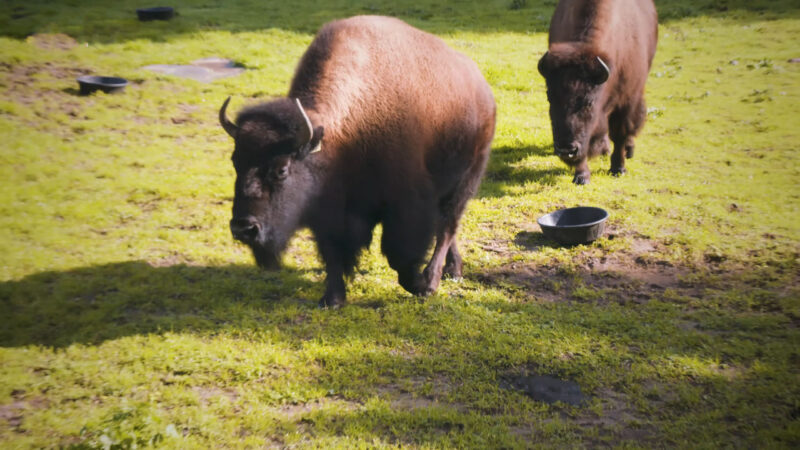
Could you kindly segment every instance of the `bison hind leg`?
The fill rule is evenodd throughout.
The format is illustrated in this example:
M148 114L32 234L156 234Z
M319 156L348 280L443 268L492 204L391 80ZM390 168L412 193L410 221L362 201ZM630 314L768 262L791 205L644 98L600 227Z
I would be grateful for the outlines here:
M442 277L448 277L454 279L461 279L463 271L463 263L462 258L458 250L456 240L454 237L446 256L445 265L443 269Z
M608 155L610 152L610 146L607 134L601 134L603 135L596 136L591 139L590 144L589 156L592 157L602 155Z
M634 138L645 122L646 116L646 106L643 98L640 99L625 107L612 113L609 119L609 124L611 139L614 145L614 149L611 158L610 174L617 176L626 173L625 164L625 160L633 157L635 145L634 144Z
M372 241L373 232L377 223L377 219L359 214L352 214L346 218L347 230L345 237L340 244L343 261L343 268L346 276L351 277L358 263L358 260L362 252L369 247Z
M383 218L383 235L381 241L381 248L391 268L398 272L398 283L411 294L423 296L428 295L432 292L419 270L433 237L434 207L431 201L431 195L405 196L402 202L395 202Z
M481 146L480 156L472 163L467 172L456 185L452 192L441 200L439 204L436 234L436 245L430 261L423 272L428 288L431 292L437 289L441 279L445 276L458 279L462 277L463 262L457 247L456 236L459 222L468 201L476 192L487 163L489 152L488 146Z

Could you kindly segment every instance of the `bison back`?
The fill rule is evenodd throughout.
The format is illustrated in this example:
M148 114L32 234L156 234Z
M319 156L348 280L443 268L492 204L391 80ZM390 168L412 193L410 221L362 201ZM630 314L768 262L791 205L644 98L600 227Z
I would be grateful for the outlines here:
M318 120L325 128L326 140L340 147L338 151L356 151L366 160L377 158L435 171L448 169L448 162L466 166L474 158L477 141L490 141L494 130L495 105L491 90L475 63L465 56L453 50L437 37L412 27L397 19L377 16L359 16L329 23L322 28L300 61L288 95L300 99L314 111Z

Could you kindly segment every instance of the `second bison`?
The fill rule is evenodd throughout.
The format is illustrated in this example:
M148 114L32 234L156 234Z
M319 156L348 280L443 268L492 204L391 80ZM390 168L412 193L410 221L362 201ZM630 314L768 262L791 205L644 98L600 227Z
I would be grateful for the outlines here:
M575 168L573 183L585 184L590 182L589 158L609 152L608 134L613 142L614 148L611 158L611 173L617 175L625 173L625 160L633 156L635 136L644 123L646 112L644 97L645 82L655 53L657 40L657 14L652 0L560 0L556 8L550 26L548 50L539 62L538 69L546 80L555 152L565 163Z
M250 246L259 266L277 267L281 251L298 228L310 228L326 269L326 288L319 304L333 307L345 302L344 276L353 272L359 253L370 244L374 226L383 224L381 248L403 287L412 294L425 295L436 290L443 273L461 276L462 264L455 236L464 207L478 186L488 159L495 126L495 103L490 88L473 61L446 46L440 39L390 17L360 16L328 23L321 29L299 62L287 97L241 110L234 123L226 117L227 100L219 112L220 123L236 143L232 158L236 174L231 230L234 237ZM435 235L434 253L423 272L419 270Z

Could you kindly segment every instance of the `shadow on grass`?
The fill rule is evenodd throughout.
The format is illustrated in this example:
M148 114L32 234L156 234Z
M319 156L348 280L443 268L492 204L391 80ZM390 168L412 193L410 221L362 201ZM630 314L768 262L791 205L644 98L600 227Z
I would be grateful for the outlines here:
M290 349L301 348L307 340L317 340L317 346L345 351L316 351L310 392L330 392L318 400L296 393L296 382L280 369L271 373L271 383L261 383L246 364L234 364L239 383L248 383L277 405L269 409L283 430L296 428L317 437L347 437L352 430L396 444L437 445L473 448L526 446L538 437L507 425L509 415L534 418L518 422L533 431L541 417L559 417L575 443L590 442L599 430L617 439L629 438L641 443L661 435L661 425L689 415L725 413L760 428L780 430L798 409L784 398L796 398L797 388L784 389L794 375L788 361L798 334L781 313L764 313L763 305L750 305L746 310L713 304L714 294L707 286L682 283L650 280L634 272L604 276L586 268L564 274L553 268L505 268L466 275L480 282L482 289L531 290L538 301L510 301L498 295L488 299L451 297L391 306L356 298L355 305L317 315L315 300L321 292L310 271L263 272L251 266L198 267L190 266L154 267L142 262L127 262L38 274L0 284L0 312L4 326L0 333L0 347L39 345L61 348L74 343L92 345L120 337L170 331L210 333L234 331L240 336L267 330L271 340L284 338ZM499 388L497 380L522 368L575 381L603 406L602 418L589 410L543 409L519 392ZM679 375L660 378L646 364L667 365L675 358L706 364L726 363L741 371L693 372L678 366ZM754 386L747 370L756 360L770 384ZM180 380L193 387L193 374L175 369L161 380ZM686 434L709 432L706 420L690 421ZM738 425L733 420L711 430L723 438ZM224 395L224 389L196 386L208 395ZM631 379L627 362L636 360L639 374ZM760 406L751 410L736 409L740 402ZM716 287L722 300L726 282ZM376 395L386 401L363 403ZM557 435L545 434L544 438L560 442ZM711 400L691 403L702 394ZM106 432L100 427L88 431L97 435ZM793 275L795 266L788 266L784 275ZM635 433L648 423L644 437ZM763 273L753 273L751 279L764 279ZM686 400L673 392L678 385ZM228 381L234 394L238 383ZM649 301L663 306L647 307Z
M501 197L507 194L510 187L534 183L538 185L555 185L560 178L569 176L569 168L561 163L552 153L549 146L530 146L520 147L505 146L492 149L489 163L479 190L477 194L477 198L484 198ZM516 164L529 156L548 157L554 158L559 165L555 167L536 168L528 167L517 167Z
M569 247L547 238L544 235L541 231L538 232L522 231L515 234L514 243L528 251L537 251L543 248L554 248Z
M20 280L0 283L0 313L5 325L0 332L0 346L38 345L62 347L75 343L94 344L124 336L166 331L223 329L230 323L246 327L257 327L259 318L269 315L279 304L315 308L318 295L317 284L306 278L312 272L299 272L287 269L275 272L264 272L253 266L201 267L188 266L154 267L143 262L125 262L58 272L45 272L32 275Z
M533 0L525 2L513 2L506 0L455 4L414 0L366 0L351 2L332 0L324 2L292 3L272 1L254 2L243 0L215 3L178 0L170 2L179 15L170 21L138 22L135 9L143 6L140 2L125 0L112 4L98 0L80 1L9 0L0 6L0 35L15 38L22 38L35 33L65 33L81 41L109 43L143 39L162 42L173 36L208 30L243 32L264 30L273 28L308 34L314 34L321 25L331 20L362 14L395 16L425 30L439 34L457 31L482 32L546 32L556 0ZM745 0L663 0L656 1L661 23L697 16L728 17L738 21L751 21L800 16L800 6L793 1Z

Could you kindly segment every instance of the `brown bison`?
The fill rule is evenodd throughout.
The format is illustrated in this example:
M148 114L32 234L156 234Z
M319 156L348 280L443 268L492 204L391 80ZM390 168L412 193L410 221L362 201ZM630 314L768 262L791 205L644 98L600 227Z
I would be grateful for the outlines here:
M625 159L633 157L634 137L645 122L644 87L656 48L657 38L657 14L652 0L561 0L556 7L549 30L549 48L538 64L539 71L546 80L555 152L566 164L575 167L574 184L586 184L590 182L589 158L609 153L608 133L615 147L611 157L611 174L618 175L625 173Z
M473 61L446 46L440 39L390 17L360 16L325 24L312 42L297 66L288 96L242 110L234 123L226 118L227 99L218 114L222 127L236 140L232 159L237 175L230 228L234 237L250 247L259 266L274 269L290 237L300 228L310 228L326 270L326 288L320 306L338 306L346 300L344 276L353 272L359 253L370 244L374 227L381 222L383 229L381 247L391 267L397 271L400 285L414 295L426 295L436 290L444 273L459 278L463 266L454 235L468 199L475 193L486 165L495 126L495 103L490 88ZM435 235L436 241L432 257L422 274L419 270Z

